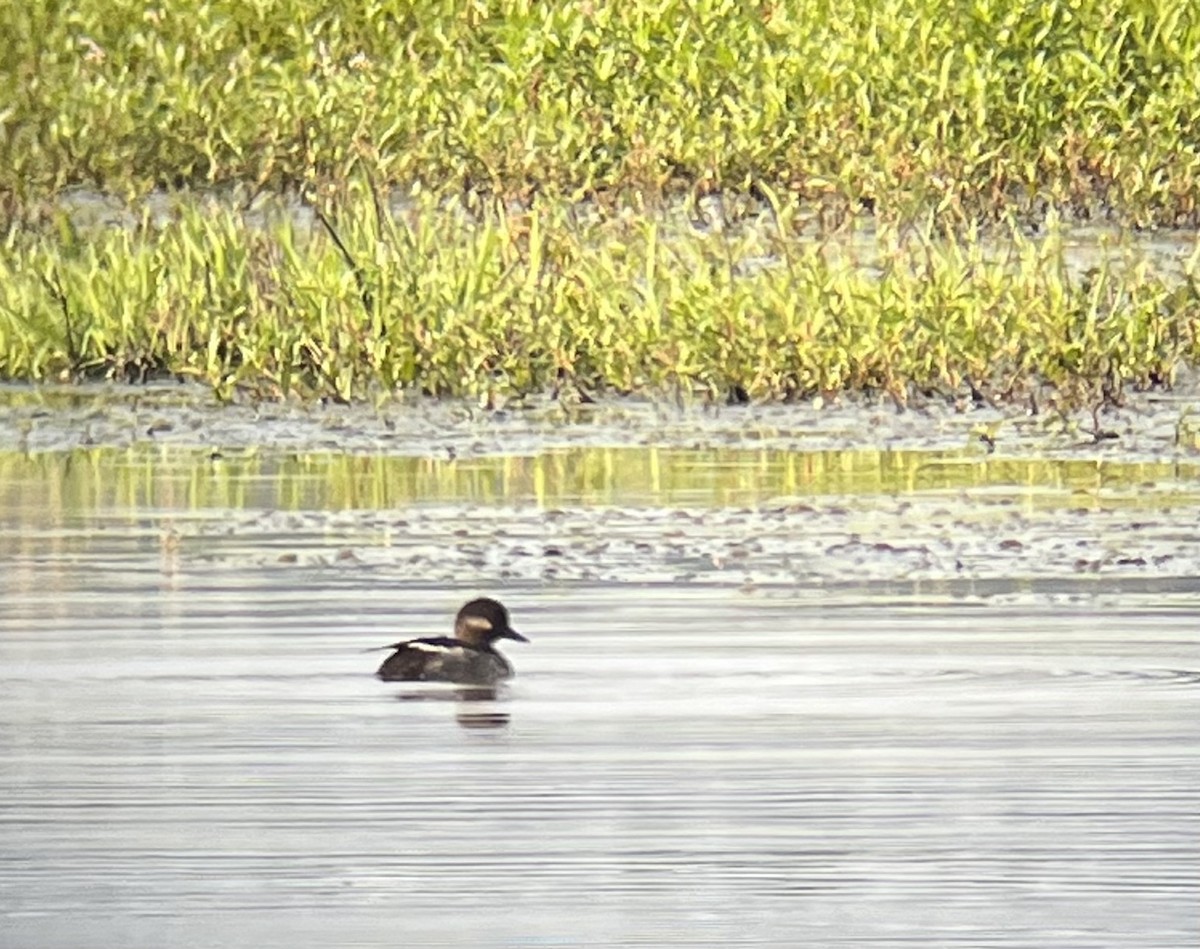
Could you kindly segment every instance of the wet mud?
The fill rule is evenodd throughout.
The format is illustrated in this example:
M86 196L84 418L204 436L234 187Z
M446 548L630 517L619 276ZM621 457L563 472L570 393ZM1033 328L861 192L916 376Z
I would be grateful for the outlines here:
M1099 440L991 409L961 412L946 404L902 413L875 404L689 409L618 400L567 419L556 405L489 413L466 405L425 402L384 408L274 405L215 406L193 388L9 390L0 431L0 513L17 524L26 510L57 510L58 520L119 511L112 523L159 538L169 564L241 562L253 567L377 572L387 578L452 583L468 576L479 585L514 583L718 584L748 595L862 596L868 589L929 597L1190 597L1200 587L1200 453L1182 435L1192 404L1186 394L1153 397L1104 417L1118 437Z

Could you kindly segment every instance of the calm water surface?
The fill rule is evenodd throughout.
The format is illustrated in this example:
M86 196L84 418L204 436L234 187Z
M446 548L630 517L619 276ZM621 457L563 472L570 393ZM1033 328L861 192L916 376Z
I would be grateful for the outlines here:
M742 587L702 573L685 582L639 582L634 542L622 583L540 578L484 560L456 584L425 579L404 528L421 512L415 501L390 512L391 532L353 531L304 505L304 547L269 511L289 507L285 492L258 471L235 507L134 489L61 496L71 478L36 465L9 467L0 521L0 943L6 946L837 946L1185 947L1200 944L1200 592L1177 576L1163 598L1147 579L1128 597L1095 586L1063 585L1068 596L984 597L972 588L857 577ZM501 595L532 642L505 647L520 674L492 699L379 683L369 675L382 656L361 651L403 636L442 633L461 600L480 591ZM491 511L497 535L529 520L528 508L490 508L475 495L460 502L473 519ZM1174 497L1175 534L1192 543L1196 508ZM574 528L602 545L607 522L582 520ZM558 517L588 507L560 495ZM449 516L441 540L459 545Z

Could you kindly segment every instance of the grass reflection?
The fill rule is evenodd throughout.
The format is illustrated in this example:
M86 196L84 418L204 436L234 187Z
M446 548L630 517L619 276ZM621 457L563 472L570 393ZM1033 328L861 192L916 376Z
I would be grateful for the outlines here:
M483 457L466 460L251 451L215 456L203 451L153 445L32 454L0 451L0 518L9 523L57 521L73 515L109 513L137 516L152 512L227 509L335 510L390 509L433 503L558 506L750 506L782 498L896 495L996 488L1066 494L1075 505L1092 492L1127 493L1126 504L1148 504L1146 486L1164 488L1200 477L1200 466L1192 463L1041 459L997 459L936 452L863 450L809 452L596 447L558 450L530 456Z

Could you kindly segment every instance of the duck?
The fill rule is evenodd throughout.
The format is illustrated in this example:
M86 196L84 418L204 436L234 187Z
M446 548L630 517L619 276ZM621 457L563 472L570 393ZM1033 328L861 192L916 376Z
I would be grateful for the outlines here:
M493 645L496 640L507 639L528 643L529 639L512 628L508 611L499 601L485 596L467 602L456 614L453 637L420 638L399 642L380 648L395 650L378 668L375 675L382 681L421 681L448 682L466 685L492 685L514 675L513 667Z

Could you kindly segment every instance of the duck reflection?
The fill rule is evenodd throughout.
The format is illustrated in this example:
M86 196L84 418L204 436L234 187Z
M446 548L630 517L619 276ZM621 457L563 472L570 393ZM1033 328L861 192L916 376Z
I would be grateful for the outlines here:
M396 695L397 701L431 701L454 702L458 706L455 716L457 722L461 727L475 730L507 727L510 721L510 714L495 707L499 690L494 686L461 686L450 690L440 689L415 689L402 691Z

